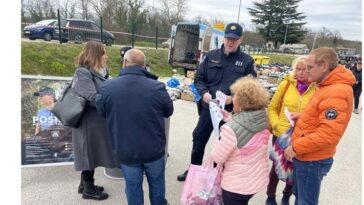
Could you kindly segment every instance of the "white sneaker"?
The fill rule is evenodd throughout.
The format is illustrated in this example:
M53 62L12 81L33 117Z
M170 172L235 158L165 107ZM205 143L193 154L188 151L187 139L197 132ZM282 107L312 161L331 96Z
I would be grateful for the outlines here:
M352 111L356 114L360 114L359 113L358 109L354 109L354 111Z

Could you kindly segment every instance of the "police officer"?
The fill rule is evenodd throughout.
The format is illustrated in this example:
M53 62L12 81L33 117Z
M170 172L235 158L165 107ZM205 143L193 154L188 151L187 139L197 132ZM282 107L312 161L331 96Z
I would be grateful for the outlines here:
M252 57L241 51L240 46L242 42L242 27L236 23L231 23L225 26L225 33L223 43L220 49L216 49L208 52L203 61L198 68L194 82L197 89L200 93L202 97L202 104L201 109L199 112L199 120L193 132L193 144L191 156L191 164L200 165L201 166L205 148L213 129L208 103L212 100L216 98L216 91L220 91L227 95L225 110L231 112L233 107L232 103L232 99L229 87L239 78L250 74L256 77L256 73L254 70L254 61ZM188 172L186 171L177 177L177 181L185 181Z
M126 52L131 49L131 47L125 46L126 47L122 47L120 51L121 59L120 63L122 64L123 63L123 59Z

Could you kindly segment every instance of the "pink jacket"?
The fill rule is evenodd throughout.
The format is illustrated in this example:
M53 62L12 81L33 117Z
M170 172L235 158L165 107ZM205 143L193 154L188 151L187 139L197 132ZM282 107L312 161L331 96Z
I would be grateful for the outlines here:
M249 140L249 142L239 149L237 146L237 138L232 128L225 124L221 128L220 135L221 139L216 141L213 150L211 154L213 159L217 163L224 164L221 185L224 190L235 193L246 195L254 194L265 189L269 182L268 141L270 133L267 129L257 133Z

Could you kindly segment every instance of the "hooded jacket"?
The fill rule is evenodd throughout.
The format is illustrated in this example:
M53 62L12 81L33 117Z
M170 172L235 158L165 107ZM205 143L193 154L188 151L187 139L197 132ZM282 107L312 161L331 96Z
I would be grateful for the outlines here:
M295 158L301 161L317 161L333 157L336 151L336 147L344 133L345 130L349 122L353 108L353 95L352 86L355 82L355 78L351 71L346 69L342 66L338 66L331 71L328 75L318 86L318 88L297 121L292 137L291 142L293 149L296 153L296 157Z
M290 75L286 75L284 79L279 85L277 90L273 96L273 97L268 108L268 113L269 121L273 131L272 135L279 137L290 128L290 124L287 119L284 112L284 107L288 107L287 108L289 112L297 112L301 113L304 109L312 95L314 94L316 87L316 83L311 83L305 92L301 96L297 88L297 80ZM280 113L277 113L278 109L278 105L281 97L288 82L291 83L290 84L285 94L282 102L281 107Z
M246 195L254 194L265 189L268 183L269 179L268 175L269 171L268 154L268 141L270 133L267 129L268 125L266 110L258 110L256 111L244 111L233 115L231 119L227 120L228 122L221 127L220 140L216 141L211 156L216 163L223 164L224 168L222 172L222 176L221 185L224 190L235 193Z

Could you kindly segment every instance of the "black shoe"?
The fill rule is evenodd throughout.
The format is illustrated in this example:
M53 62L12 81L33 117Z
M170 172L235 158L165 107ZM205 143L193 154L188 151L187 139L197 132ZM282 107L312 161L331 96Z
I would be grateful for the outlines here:
M277 205L277 203L275 197L268 197L266 200L265 205Z
M177 181L185 181L187 176L188 171L186 171L182 174L177 176Z
M82 198L87 199L99 200L103 200L108 198L108 194L97 190L93 182L90 182L84 181L84 189L82 193Z
M78 188L78 193L81 194L82 194L82 193L84 189L83 183L80 183L80 184ZM104 191L104 187L103 186L99 186L95 185L95 188L99 191L101 192Z
M283 195L281 202L281 205L289 205L289 202L290 196L286 195Z

